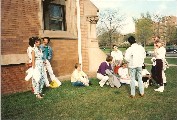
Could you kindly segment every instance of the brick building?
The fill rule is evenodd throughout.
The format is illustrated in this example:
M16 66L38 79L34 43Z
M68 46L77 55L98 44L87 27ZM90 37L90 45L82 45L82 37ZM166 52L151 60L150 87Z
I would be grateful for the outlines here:
M70 0L2 0L1 17L2 26L1 27L2 32L1 35L1 85L1 90L2 94L26 91L31 89L31 81L27 82L24 80L25 74L25 64L28 60L26 52L28 45L28 41L29 37L34 36L38 36L43 37L47 36L51 38L51 45L53 49L53 54L52 65L55 75L61 80L69 80L71 74L74 68L74 64L79 61L78 41L77 16L77 10L76 1ZM100 62L105 59L105 55L98 47L98 42L96 38L96 24L98 20L98 16L97 15L98 9L92 4L90 0L78 0L80 4L80 17L81 39L81 45L82 61L83 69L90 77L95 75Z

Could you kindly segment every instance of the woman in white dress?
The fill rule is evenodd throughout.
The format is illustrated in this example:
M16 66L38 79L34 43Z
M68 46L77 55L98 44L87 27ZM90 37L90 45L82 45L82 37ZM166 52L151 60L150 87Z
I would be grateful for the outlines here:
M42 88L43 88L46 77L46 74L44 66L44 60L42 59L43 55L42 50L40 48L41 40L39 39L35 39L35 45L32 51L32 61L33 75L32 80L34 91L34 95L35 93L36 97L40 99L40 98L44 98L41 96L42 92Z

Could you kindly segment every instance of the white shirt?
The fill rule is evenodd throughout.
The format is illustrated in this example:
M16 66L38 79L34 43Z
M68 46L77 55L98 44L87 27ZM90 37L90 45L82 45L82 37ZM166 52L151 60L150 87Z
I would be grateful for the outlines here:
M29 58L29 63L33 62L32 61L32 51L33 49L30 45L27 49L27 54Z
M75 69L72 74L71 77L71 82L82 81L80 80L84 77L88 77L87 76L83 71L79 71L76 69Z
M128 68L126 68L120 67L118 71L118 73L121 77L122 78L127 78L129 76L128 73Z
M144 58L146 57L146 53L144 48L140 45L139 45L136 43L133 44L126 50L125 55L125 59L128 63L129 68L131 68L142 67L144 62Z
M160 59L164 60L165 58L166 50L163 46L155 50L155 55L156 59Z
M119 50L115 51L112 51L111 54L112 58L113 56L113 61L118 60L123 60L123 55L121 51Z

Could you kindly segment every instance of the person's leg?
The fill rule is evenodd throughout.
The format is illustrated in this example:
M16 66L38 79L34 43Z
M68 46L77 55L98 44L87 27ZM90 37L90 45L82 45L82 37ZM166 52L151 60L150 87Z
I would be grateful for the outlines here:
M131 82L130 83L131 91L131 95L134 96L135 96L135 76L136 70L137 69L133 68L128 69L130 70L130 76Z
M36 79L32 78L32 84L35 96L37 93L38 95L38 83L34 80Z
M139 90L141 95L144 95L144 87L142 79L142 67L137 67L136 70L137 74L138 84Z
M46 67L48 72L51 79L51 80L55 80L56 78L53 72L53 70L49 61L47 59L46 62Z
M163 86L162 71L163 65L162 60L158 59L156 61L156 68L157 78L159 82L160 86Z
M42 71L44 72L43 75L44 79L45 77L44 82L47 88L48 87L50 86L49 81L47 76L46 65L44 69L46 69Z
M166 84L166 78L165 71L163 69L162 72L163 83Z
M99 83L102 88L105 83L109 78L108 76L105 76L101 74L97 73L97 78L101 81Z
M157 74L157 78L159 81L160 87L158 89L154 89L154 90L159 92L163 92L164 88L163 82L162 73L163 65L162 60L158 59L156 61L156 68Z
M79 81L75 81L77 82L72 82L72 85L75 86L85 86L84 83L83 83Z

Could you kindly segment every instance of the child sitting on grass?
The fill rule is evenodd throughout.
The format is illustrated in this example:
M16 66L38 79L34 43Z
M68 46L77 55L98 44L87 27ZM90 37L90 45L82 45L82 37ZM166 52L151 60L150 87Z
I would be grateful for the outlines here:
M123 84L130 84L130 82L131 80L128 72L127 63L122 63L122 67L119 68L118 73L120 77L120 82ZM136 86L138 86L138 82L136 80L135 85Z
M88 77L81 69L81 64L77 63L75 65L75 69L72 74L71 77L71 82L73 86L89 86L89 82Z

